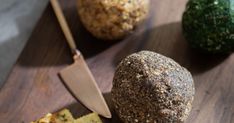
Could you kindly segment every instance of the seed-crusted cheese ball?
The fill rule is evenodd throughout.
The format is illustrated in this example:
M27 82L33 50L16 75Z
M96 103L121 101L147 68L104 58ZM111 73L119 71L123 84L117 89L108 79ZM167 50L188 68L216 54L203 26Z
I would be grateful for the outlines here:
M191 74L187 70L171 59L156 53L148 51L144 51L137 53L135 53L122 60L118 66L115 74L113 82L112 95L112 99L117 113L124 123L179 123L184 122L190 113L195 92L193 80Z
M146 18L148 12L148 8L149 0L78 0L78 12L80 16L80 18L82 22L88 31L92 33L95 37L106 40L115 40L120 39L127 35L128 34L141 22Z

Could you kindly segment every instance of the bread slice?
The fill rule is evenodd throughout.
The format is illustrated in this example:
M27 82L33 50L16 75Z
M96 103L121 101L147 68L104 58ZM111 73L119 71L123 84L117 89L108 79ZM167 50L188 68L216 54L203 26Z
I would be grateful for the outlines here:
M71 113L68 109L65 109L59 112L54 114L55 119L55 123L74 123L74 119Z
M30 122L33 123L52 123L50 122L54 123L53 120L54 122L53 115L50 113L47 114L47 115L38 120L34 122Z
M34 122L30 122L33 123L102 123L101 119L100 118L97 113L92 113L84 116L80 118L75 120L72 115L70 111L67 109L63 109L65 110L62 110L54 114L49 113L45 116L42 118Z
M74 119L72 115L69 110L65 109L61 111L54 114L49 113L44 117L34 122L30 122L33 123L74 123Z
M97 113L92 113L87 115L86 115L74 121L76 122L73 123L102 123L101 119L100 118Z

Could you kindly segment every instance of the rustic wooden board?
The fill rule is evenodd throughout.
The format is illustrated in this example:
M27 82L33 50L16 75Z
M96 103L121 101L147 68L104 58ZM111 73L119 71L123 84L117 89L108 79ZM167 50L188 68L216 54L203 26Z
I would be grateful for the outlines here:
M197 53L189 48L181 33L181 17L187 0L152 0L150 17L145 24L141 25L135 33L124 40L119 42L113 43L101 41L94 38L82 27L77 14L74 0L61 0L65 14L80 50L82 51L97 81L99 86L103 92L113 112L113 119L104 121L107 123L118 123L120 122L113 110L110 99L110 92L112 85L112 80L115 67L122 58L131 53L145 49L157 52L172 58L191 71L195 80L196 94L193 109L186 123L234 123L234 54L226 56L210 56ZM61 69L72 63L70 52L50 5L49 5L42 16L26 46L14 67L7 81L0 91L0 123L27 123L40 117L49 112L53 112L66 107L72 110L76 117L87 113L89 111L75 100L61 81L57 74Z

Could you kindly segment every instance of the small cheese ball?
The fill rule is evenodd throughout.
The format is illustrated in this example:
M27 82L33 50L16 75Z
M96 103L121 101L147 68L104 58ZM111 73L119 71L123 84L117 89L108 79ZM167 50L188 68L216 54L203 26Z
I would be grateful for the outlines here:
M80 18L81 21L87 30L94 36L100 39L107 40L116 40L120 39L124 37L134 30L136 26L146 18L148 12L148 8L149 0L77 0L78 2L78 11Z
M186 6L186 9L183 15L182 22L184 35L187 40L192 47L201 51L202 52L210 54L228 54L234 52L234 11L233 0L189 0Z
M125 123L180 123L184 122L187 118L191 110L195 92L193 79L189 71L182 67L177 63L171 59L159 54L153 52L147 51L141 51L141 52L132 54L121 61L121 62L118 66L114 76L113 85L112 91L111 91L113 103L117 113L122 121Z

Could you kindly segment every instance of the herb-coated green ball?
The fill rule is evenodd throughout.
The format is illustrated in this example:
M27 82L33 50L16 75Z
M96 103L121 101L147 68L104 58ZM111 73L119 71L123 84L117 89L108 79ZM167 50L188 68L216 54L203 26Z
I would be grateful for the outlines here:
M191 45L191 46L204 52L213 53L229 53L233 51L234 51L234 0L189 0L187 4L185 12L184 11L182 22L184 35L187 40Z

